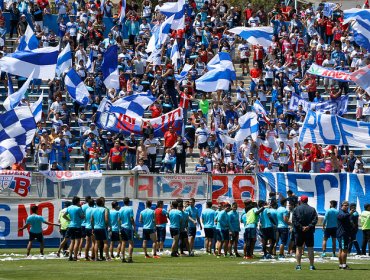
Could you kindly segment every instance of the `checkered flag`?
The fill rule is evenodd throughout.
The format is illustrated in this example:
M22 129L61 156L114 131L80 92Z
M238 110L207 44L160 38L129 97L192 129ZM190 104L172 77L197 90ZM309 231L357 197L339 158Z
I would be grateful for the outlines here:
M152 104L157 99L149 92L143 92L124 97L114 102L110 108L109 112L114 113L124 114L132 117L143 117L145 109Z

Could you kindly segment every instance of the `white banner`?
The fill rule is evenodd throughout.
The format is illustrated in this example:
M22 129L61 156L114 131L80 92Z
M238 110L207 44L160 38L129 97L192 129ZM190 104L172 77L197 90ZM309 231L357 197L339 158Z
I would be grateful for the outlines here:
M350 82L351 80L351 73L347 72L339 71L334 70L325 68L314 63L313 63L307 71L307 73L314 75L319 76L326 78L332 79L344 82Z
M93 171L38 171L42 174L48 179L54 182L68 181L78 179L92 179L101 178L102 176L102 171L100 170L97 170Z

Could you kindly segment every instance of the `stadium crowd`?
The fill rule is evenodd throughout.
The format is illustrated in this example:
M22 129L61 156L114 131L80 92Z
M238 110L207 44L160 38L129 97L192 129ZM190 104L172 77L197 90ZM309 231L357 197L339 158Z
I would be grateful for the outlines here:
M306 172L342 172L365 173L365 161L346 146L302 144L298 142L299 128L306 114L302 107L295 111L289 110L290 96L295 93L312 102L324 101L317 88L323 84L329 99L334 100L350 93L349 84L306 74L307 69L314 63L332 69L352 72L367 64L368 53L354 42L349 24L343 24L343 13L339 4L330 18L323 15L323 4L316 9L310 4L300 5L297 10L278 1L270 11L265 11L264 7L247 4L243 11L239 6L233 7L225 1L207 1L199 8L193 0L186 1L185 30L174 30L163 46L159 57L151 58L145 50L152 33L152 27L161 23L166 18L158 11L164 1L159 0L157 5L147 0L141 3L127 2L125 21L119 22L120 6L109 1L71 1L59 0L52 4L47 0L27 1L12 1L5 11L10 13L10 30L6 30L4 14L0 10L0 43L1 55L14 50L6 48L8 39L24 35L27 25L26 15L31 14L34 31L41 47L60 45L62 50L69 42L73 53L73 66L89 90L90 96L89 106L81 106L76 102L71 103L64 85L63 76L48 81L48 109L39 125L29 153L39 170L67 170L74 167L70 155L74 147L81 147L85 170L99 170L103 168L118 170L124 169L171 173L184 173L189 160L196 161L195 172L229 173L245 173L287 171ZM97 128L96 113L103 96L113 101L122 97L149 90L157 99L148 109L146 116L153 118L160 116L180 106L184 109L184 135L170 127L161 139L153 138L153 127L143 127L143 136L117 134ZM214 95L198 91L194 81L205 73L207 62L219 52L229 52L236 67L240 67L242 75L228 91L218 92ZM260 101L269 113L268 118L259 117L259 133L256 141L248 136L240 146L224 145L217 135L222 134L234 137L239 128L238 118L251 110L256 99ZM268 49L258 45L252 45L227 30L242 25L251 27L272 25L273 29L273 42ZM111 45L118 45L119 90L104 87L101 69L104 51ZM370 95L357 86L356 90L356 119L369 121L370 111ZM58 32L54 32L44 24L43 16L55 12L58 16ZM170 54L175 40L180 47L180 57L177 70L171 63ZM177 82L175 77L186 63L193 66L183 80ZM111 17L115 23L110 30L106 30L102 17ZM33 80L31 92L40 92L41 81ZM14 169L27 169L25 162L13 165ZM1 80L7 90L7 75L1 73ZM77 124L80 133L72 133L71 128ZM18 77L18 86L24 84L25 78ZM199 149L199 156L193 151L194 147ZM92 67L86 65L91 57ZM28 99L22 101L22 105L27 105Z

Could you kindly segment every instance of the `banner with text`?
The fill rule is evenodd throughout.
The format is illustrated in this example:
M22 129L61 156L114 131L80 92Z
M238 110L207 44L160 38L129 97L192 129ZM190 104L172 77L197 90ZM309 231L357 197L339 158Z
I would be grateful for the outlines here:
M366 122L360 122L343 118L338 116L318 113L313 111L309 111L306 116L303 125L300 129L299 142L333 145L347 145L355 147L368 148L370 147L370 123Z
M344 82L351 82L351 73L347 72L339 71L331 69L328 69L324 67L318 65L314 63L313 63L307 71L307 73L318 76L322 77L336 80Z
M95 171L39 171L40 173L53 182L57 182L66 181L77 179L86 179L101 178L102 176L102 170L97 170Z
M19 171L5 170L1 170L0 173L0 193L5 191L8 190L13 192L23 197L27 197L30 191L31 181L31 172L27 171Z

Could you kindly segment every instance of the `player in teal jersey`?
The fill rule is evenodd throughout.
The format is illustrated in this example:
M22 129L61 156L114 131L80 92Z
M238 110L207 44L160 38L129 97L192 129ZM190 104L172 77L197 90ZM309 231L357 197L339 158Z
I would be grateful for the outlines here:
M333 200L331 201L330 202L330 208L326 211L323 223L324 236L322 246L322 257L326 257L326 253L327 241L330 238L332 238L332 247L333 257L335 257L336 249L336 244L337 220L338 215L339 211L337 208L338 201Z
M19 228L19 232L30 226L29 235L29 241L27 247L27 256L29 256L32 248L32 244L35 239L40 243L40 253L43 257L44 253L44 240L42 232L42 225L43 223L48 225L57 226L61 226L58 224L54 223L50 223L45 220L45 218L37 214L38 208L38 206L34 205L32 206L31 207L31 215L27 217L26 222L26 223L23 227Z
M193 250L196 233L196 227L198 223L201 231L202 227L200 221L200 217L198 211L198 210L195 206L195 200L194 198L190 198L189 203L189 205L185 210L189 216L188 228L188 232L189 240L188 239L189 245L189 256L194 256Z
M215 210L212 209L212 201L211 203L210 201L206 203L206 209L202 211L201 218L202 221L205 234L206 244L205 243L206 251L208 254L212 254L212 246L214 238L215 225L214 222L216 214Z
M287 199L281 199L280 201L280 205L281 205L277 210L277 224L278 234L280 242L279 253L279 258L285 258L284 251L284 249L288 242L289 236L289 217L290 215L288 210L286 207L287 203Z
M110 236L110 245L109 249L111 258L115 258L113 251L114 251L115 242L118 242L117 250L117 254L116 256L118 259L120 255L121 243L119 231L119 206L117 201L113 201L111 205L112 205L112 209L109 212L109 216Z
M147 252L147 243L150 239L152 242L152 252L153 258L157 258L156 259L160 258L156 253L157 248L157 244L155 228L155 215L154 210L151 209L152 205L152 201L147 201L146 204L146 209L141 212L140 215L139 222L143 224L143 251L144 249L145 258L150 258L149 254Z
M107 232L107 228L109 224L109 214L108 210L104 206L104 201L102 198L98 198L96 201L97 206L94 210L91 217L91 224L93 229L93 233L95 237L96 242L95 243L94 249L95 253L95 260L103 260L103 258L98 259L98 250L102 245L103 243L103 250L105 254L106 258L107 261L111 260L109 255L107 238L108 240Z
M171 256L174 257L178 257L178 244L182 219L182 212L176 208L178 208L178 203L177 201L173 201L171 205L171 210L170 210L168 215L170 222L170 233L173 240L171 248Z
M90 258L89 253L90 249L95 247L95 238L92 232L92 228L91 219L94 209L95 203L94 199L90 199L87 204L88 206L85 210L85 221L86 219L85 226L86 241L85 250L85 258L86 260L90 260ZM91 259L95 259L95 252L93 249Z
M217 244L216 246L218 251L217 252L218 259L221 255L221 250L224 245L224 253L225 257L227 256L229 240L229 232L231 227L230 224L230 220L228 214L228 213L231 209L231 204L227 203L222 211L219 212L215 219L216 228Z
M241 257L238 252L238 242L239 238L240 226L239 214L237 210L238 206L236 202L233 202L232 205L231 211L228 213L230 221L230 227L231 225L230 231L229 252L230 256L233 256L232 250L234 252L235 257Z
M88 207L88 203L91 199L91 196L87 196L85 197L85 201L81 208L85 217L82 222L81 227L81 232L82 238L80 243L79 252L79 256L81 256L82 246L83 248L83 244L84 238L86 241L86 210L89 206Z
M134 233L136 228L135 226L135 222L133 216L134 215L132 207L128 206L130 205L130 200L127 196L123 200L124 206L120 209L119 214L119 222L121 226L121 239L122 241L121 246L122 258L122 262L127 262L132 263L133 261L132 257L134 245L133 240ZM126 261L125 257L125 253L126 245L127 241L129 244L129 257L127 261Z

